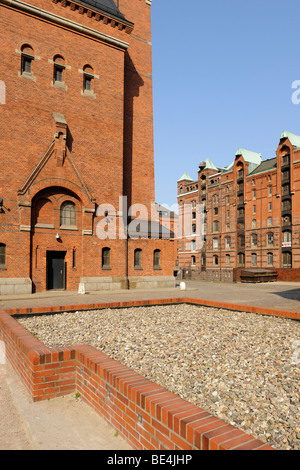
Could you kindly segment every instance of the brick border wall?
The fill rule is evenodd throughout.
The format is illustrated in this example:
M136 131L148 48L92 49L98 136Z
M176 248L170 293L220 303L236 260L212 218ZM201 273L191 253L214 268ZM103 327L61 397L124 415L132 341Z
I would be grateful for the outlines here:
M17 314L38 314L65 311L85 310L95 308L122 308L127 307L185 303L278 316L300 320L300 312L295 312L187 298L119 302L39 308L0 310L0 339L5 342L7 359L21 378L33 401L49 399L78 391L83 399L104 418L137 450L268 450L272 450L271 447L229 424L197 406L190 403L118 362L91 346L82 345L59 348L48 348L21 325L13 316Z

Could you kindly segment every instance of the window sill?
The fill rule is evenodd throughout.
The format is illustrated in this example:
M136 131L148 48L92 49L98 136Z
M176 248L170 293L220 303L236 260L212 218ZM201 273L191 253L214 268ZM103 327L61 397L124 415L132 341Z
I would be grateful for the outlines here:
M134 266L134 270L143 270L143 268L142 267Z
M0 270L7 270L7 267L4 265L0 265Z
M51 85L54 87L58 89L60 89L67 90L68 88L66 84L64 83L66 82L53 82L52 80Z
M69 225L71 226L66 225L62 225L61 224L60 229L65 230L67 230L78 231L78 230L77 226L75 226Z
M53 224L41 223L36 223L35 226L37 228L54 228L54 225Z
M162 270L162 268L160 267L154 267L154 270Z
M82 90L81 93L81 95L87 97L95 99L96 98L96 94L91 90Z
M20 77L36 82L36 78L33 73L25 72L19 72L19 77Z
M102 266L102 270L110 270L113 269L109 266Z

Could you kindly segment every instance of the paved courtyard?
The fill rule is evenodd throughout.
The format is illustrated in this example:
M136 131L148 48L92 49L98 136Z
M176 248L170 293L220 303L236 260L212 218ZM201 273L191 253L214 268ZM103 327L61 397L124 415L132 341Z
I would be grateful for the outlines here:
M186 291L180 290L178 280L176 288L170 289L142 290L127 290L107 292L97 292L82 294L76 292L60 291L51 291L28 295L0 296L0 308L18 308L41 307L46 306L91 304L101 302L168 298L173 297L182 297L186 296L201 299L220 301L255 306L288 310L293 311L300 311L300 283L282 282L263 283L255 284L209 282L205 281L186 281Z

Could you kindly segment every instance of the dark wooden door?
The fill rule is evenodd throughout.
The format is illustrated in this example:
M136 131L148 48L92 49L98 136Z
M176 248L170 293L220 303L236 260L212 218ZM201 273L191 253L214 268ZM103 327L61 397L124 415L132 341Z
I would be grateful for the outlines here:
M65 289L65 252L47 252L47 289L49 290Z

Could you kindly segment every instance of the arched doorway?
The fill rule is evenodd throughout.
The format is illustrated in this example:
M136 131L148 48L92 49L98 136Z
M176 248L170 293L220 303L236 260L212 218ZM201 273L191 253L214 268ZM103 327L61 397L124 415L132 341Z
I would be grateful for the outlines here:
M75 193L68 189L61 187L49 187L40 191L33 197L31 207L31 276L34 292L49 290L67 289L74 290L78 288L81 270L81 257L73 255L82 251L82 204L81 200Z

